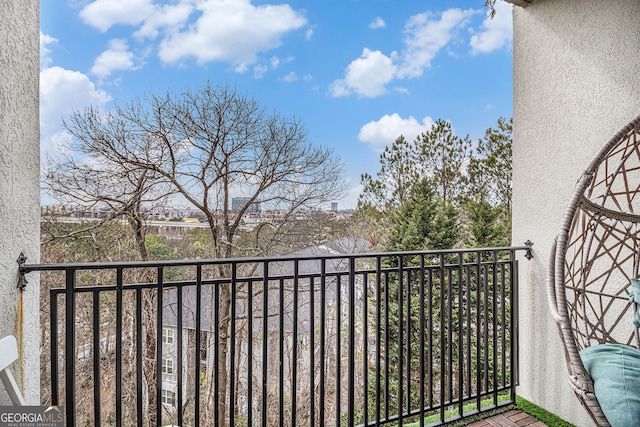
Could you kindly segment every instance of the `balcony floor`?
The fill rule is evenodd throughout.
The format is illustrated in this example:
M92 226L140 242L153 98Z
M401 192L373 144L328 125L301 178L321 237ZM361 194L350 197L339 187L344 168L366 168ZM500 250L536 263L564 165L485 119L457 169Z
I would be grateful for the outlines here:
M547 425L518 409L513 409L508 411L483 420L477 421L469 425L469 427L545 427Z

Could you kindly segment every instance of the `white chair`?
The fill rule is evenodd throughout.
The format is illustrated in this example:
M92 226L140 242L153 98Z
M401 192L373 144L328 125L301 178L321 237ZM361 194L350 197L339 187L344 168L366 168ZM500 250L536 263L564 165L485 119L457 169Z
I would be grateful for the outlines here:
M0 339L0 378L2 381L12 403L16 406L25 406L26 403L16 382L9 368L18 358L18 352L17 343L15 337L10 335Z

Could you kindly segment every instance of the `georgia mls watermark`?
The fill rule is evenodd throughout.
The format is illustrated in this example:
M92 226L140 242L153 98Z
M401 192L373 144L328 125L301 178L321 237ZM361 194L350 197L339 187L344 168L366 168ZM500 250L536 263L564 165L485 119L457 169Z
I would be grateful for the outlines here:
M64 406L0 406L0 427L64 427L65 423L64 410Z

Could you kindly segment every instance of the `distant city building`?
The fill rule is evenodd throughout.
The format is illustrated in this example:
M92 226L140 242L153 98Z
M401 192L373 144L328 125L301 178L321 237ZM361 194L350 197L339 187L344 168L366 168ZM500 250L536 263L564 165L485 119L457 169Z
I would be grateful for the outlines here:
M337 212L338 210L338 203L336 202L332 202L331 205L331 209L329 209L333 212Z
M232 198L232 206L231 208L232 212L238 212L243 209L246 205L250 203L251 198L241 197ZM246 213L260 213L260 203L251 203L246 210Z

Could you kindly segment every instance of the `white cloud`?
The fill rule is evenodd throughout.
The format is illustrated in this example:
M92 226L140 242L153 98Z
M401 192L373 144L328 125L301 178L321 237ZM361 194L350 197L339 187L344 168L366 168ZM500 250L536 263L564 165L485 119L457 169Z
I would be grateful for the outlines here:
M469 24L470 17L477 12L473 10L449 9L440 14L440 18L429 12L411 16L405 25L404 48L400 54L393 51L389 57L377 50L364 49L361 57L351 62L345 71L344 78L333 81L329 87L330 93L335 97L346 96L352 94L369 97L379 96L387 92L387 85L395 79L412 78L420 77L424 69L430 67L433 59L454 37L458 32ZM399 88L401 92L407 89Z
M258 64L253 67L254 75L254 79L259 79L263 77L265 73L269 70L268 66L264 64Z
M513 38L512 19L512 5L502 1L495 4L496 14L492 20L488 15L482 25L482 31L472 36L470 41L471 53L474 54L488 53L506 46L510 44Z
M115 70L129 70L136 69L136 66L134 62L134 54L128 50L128 46L125 40L118 39L114 39L109 42L109 48L97 57L91 70L91 72L101 78L104 78L108 76Z
M358 135L359 140L370 145L373 150L377 152L382 152L386 146L392 144L400 135L404 136L406 140L412 141L419 135L431 129L434 122L430 117L424 117L421 123L412 116L404 120L397 112L391 115L384 115L379 120L370 122L362 126Z
M156 39L160 33L160 29L164 29L170 32L175 31L185 25L194 9L193 5L187 2L171 5L154 6L153 11L146 16L141 27L133 35L138 39Z
M405 25L405 38L404 42L406 46L402 53L402 62L397 73L399 78L412 78L421 76L424 69L431 66L431 62L438 52L449 43L456 31L466 26L470 17L476 12L472 10L448 9L442 13L440 19L433 19L432 13L423 13L411 17Z
M269 70L273 70L277 69L280 65L292 62L294 59L293 55L283 59L276 56L273 56L267 60L264 60L260 63L253 66L254 78L258 79L263 77Z
M334 81L330 86L330 92L335 97L345 96L353 93L367 97L374 97L386 93L386 85L393 79L396 72L396 67L393 63L394 52L390 58L379 51L374 51L364 48L361 56L350 63L345 72L345 77Z
M60 140L62 117L67 118L73 111L80 110L91 105L100 109L104 109L105 104L112 100L107 92L96 88L87 75L77 71L72 71L55 66L41 71L40 76L40 108L41 146L43 151L51 151Z
M308 28L305 34L305 39L310 40L312 37L314 33L314 32L313 28Z
M288 83L293 82L299 80L299 78L297 74L293 71L291 71L282 78L283 81Z
M159 57L164 63L175 63L193 56L199 64L217 61L229 62L237 72L242 72L257 61L257 54L280 46L282 37L288 32L301 28L307 24L307 19L287 5L268 5L254 6L247 0L229 0L219 1L205 0L196 5L202 15L187 29L173 32L160 42Z
M169 4L154 4L154 0L95 0L90 2L81 10L80 15L84 22L104 32L117 24L137 27L132 36L138 41L159 39L157 49L159 58L165 63L174 64L193 57L199 65L217 61L230 63L236 72L243 72L252 66L257 79L267 71L264 64L257 64L259 54L280 46L284 35L307 25L307 20L303 15L286 4L276 5L253 5L250 0L174 0ZM96 72L108 75L110 69L97 67ZM312 28L308 28L305 36L308 40L313 34Z
M58 43L58 39L44 34L40 32L40 69L47 68L52 62L52 58L50 57L51 51L46 45Z
M137 25L143 22L145 18L153 14L154 8L151 0L96 0L83 8L80 13L80 16L86 24L93 26L104 32L108 30L111 26L118 24L133 25Z
M385 21L380 17L376 17L369 25L369 28L372 29L377 29L384 28L386 25Z

